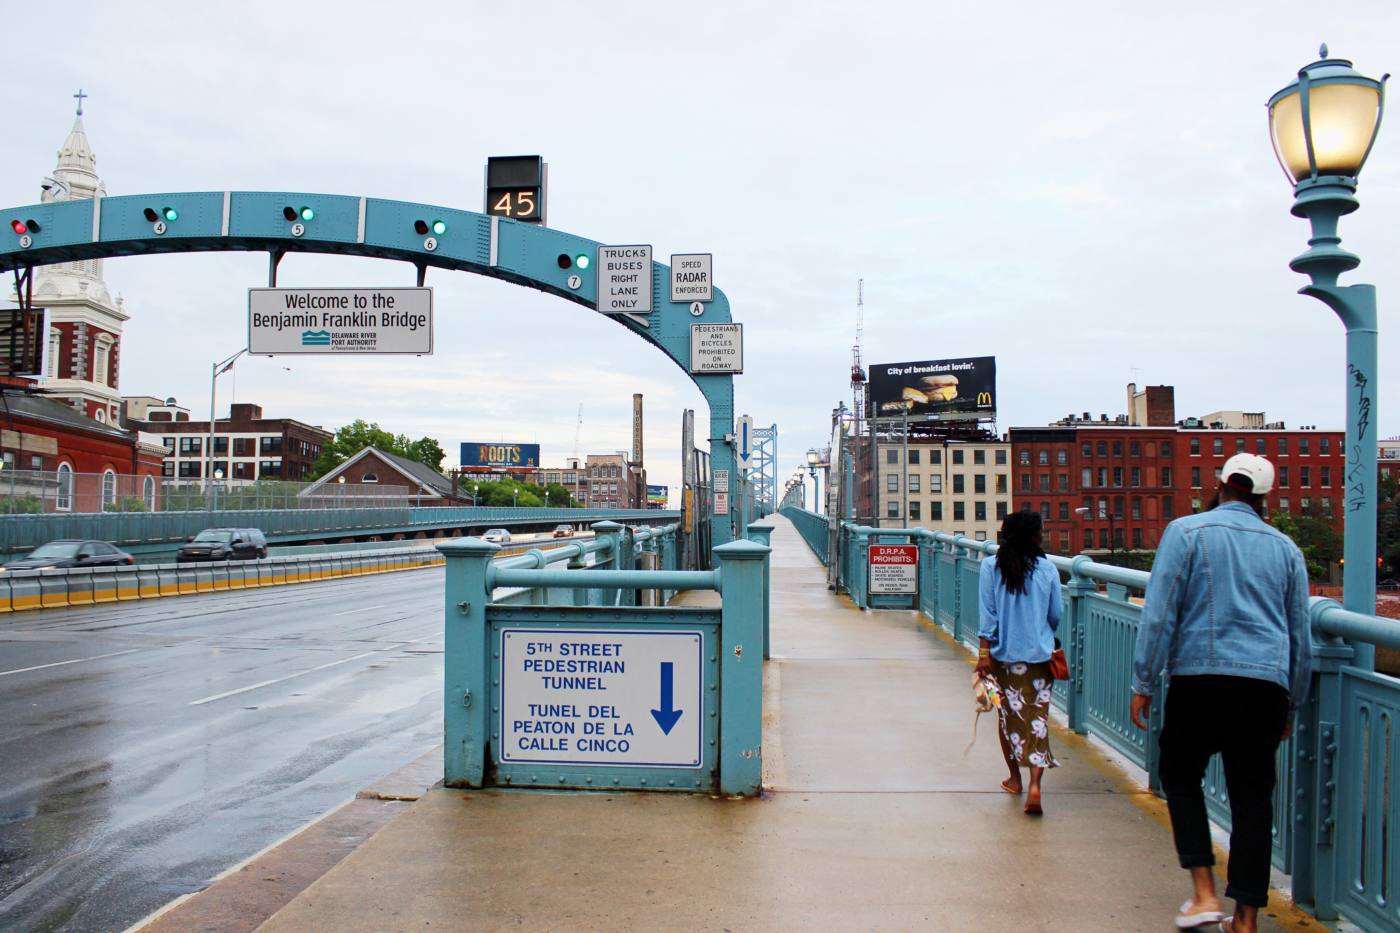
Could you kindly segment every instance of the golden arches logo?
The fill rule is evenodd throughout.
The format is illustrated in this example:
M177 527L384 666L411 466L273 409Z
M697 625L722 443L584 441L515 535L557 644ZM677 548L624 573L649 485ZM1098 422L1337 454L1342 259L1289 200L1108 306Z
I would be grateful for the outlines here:
M989 391L979 391L976 398L976 403L978 407L992 407L992 393Z

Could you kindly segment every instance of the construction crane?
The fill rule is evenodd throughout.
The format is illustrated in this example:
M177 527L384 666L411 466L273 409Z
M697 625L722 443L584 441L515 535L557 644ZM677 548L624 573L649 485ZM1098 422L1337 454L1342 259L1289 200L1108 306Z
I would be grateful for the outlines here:
M583 406L581 402L578 408L575 437L573 447L573 459L577 461L579 456L579 452L581 429L583 421L582 416Z
M866 375L863 368L862 355L864 309L863 300L863 277L858 282L856 325L856 339L852 348L851 385L853 401L854 428L853 437L861 437L861 421L865 411L866 383Z

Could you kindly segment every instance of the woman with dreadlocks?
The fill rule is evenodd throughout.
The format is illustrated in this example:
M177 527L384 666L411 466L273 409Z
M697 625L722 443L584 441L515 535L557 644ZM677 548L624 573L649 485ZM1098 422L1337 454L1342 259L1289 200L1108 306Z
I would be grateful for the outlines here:
M1023 790L1021 768L1029 768L1029 785L1024 809L1029 816L1042 814L1041 783L1045 769L1057 766L1049 745L1049 712L1053 682L1049 661L1055 646L1055 636L1061 613L1061 587L1059 573L1043 553L1041 515L1030 511L1016 511L1004 519L996 558L981 561L979 586L980 611L978 675L993 681L1000 691L1000 741L1010 777L1000 784L1005 791L1018 796Z

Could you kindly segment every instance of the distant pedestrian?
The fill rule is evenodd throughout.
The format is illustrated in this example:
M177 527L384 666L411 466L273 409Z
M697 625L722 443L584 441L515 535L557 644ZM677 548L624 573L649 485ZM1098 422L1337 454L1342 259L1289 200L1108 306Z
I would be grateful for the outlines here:
M1011 776L1000 784L1005 791L1019 796L1023 789L1021 768L1029 768L1029 785L1024 810L1031 815L1042 814L1041 783L1045 769L1058 766L1049 744L1049 711L1054 680L1049 665L1061 612L1061 587L1059 574L1042 551L1042 523L1039 513L1021 510L1011 514L1002 522L1000 547L994 558L981 562L979 583L980 609L978 675L994 680L1000 693L999 717L1001 748Z
M1155 684L1163 671L1170 675L1159 763L1180 864L1192 873L1193 897L1182 906L1175 923L1183 929L1223 922L1225 933L1253 933L1257 928L1257 911L1268 902L1277 748L1291 732L1292 713L1306 697L1311 671L1306 563L1294 542L1262 520L1264 498L1273 486L1275 467L1263 457L1238 453L1223 465L1218 508L1172 521L1163 534L1155 559L1138 634L1132 678L1131 720L1145 730ZM1201 783L1210 758L1221 753L1232 814L1227 895L1236 902L1233 918L1228 919L1216 894L1213 849Z

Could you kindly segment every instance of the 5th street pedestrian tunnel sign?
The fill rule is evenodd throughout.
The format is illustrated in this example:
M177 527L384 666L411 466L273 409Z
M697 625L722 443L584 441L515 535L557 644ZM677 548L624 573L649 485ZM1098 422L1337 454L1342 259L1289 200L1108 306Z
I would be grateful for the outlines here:
M693 630L590 629L586 630L507 628L500 630L500 667L499 756L501 762L604 766L702 768L702 683L703 633Z

